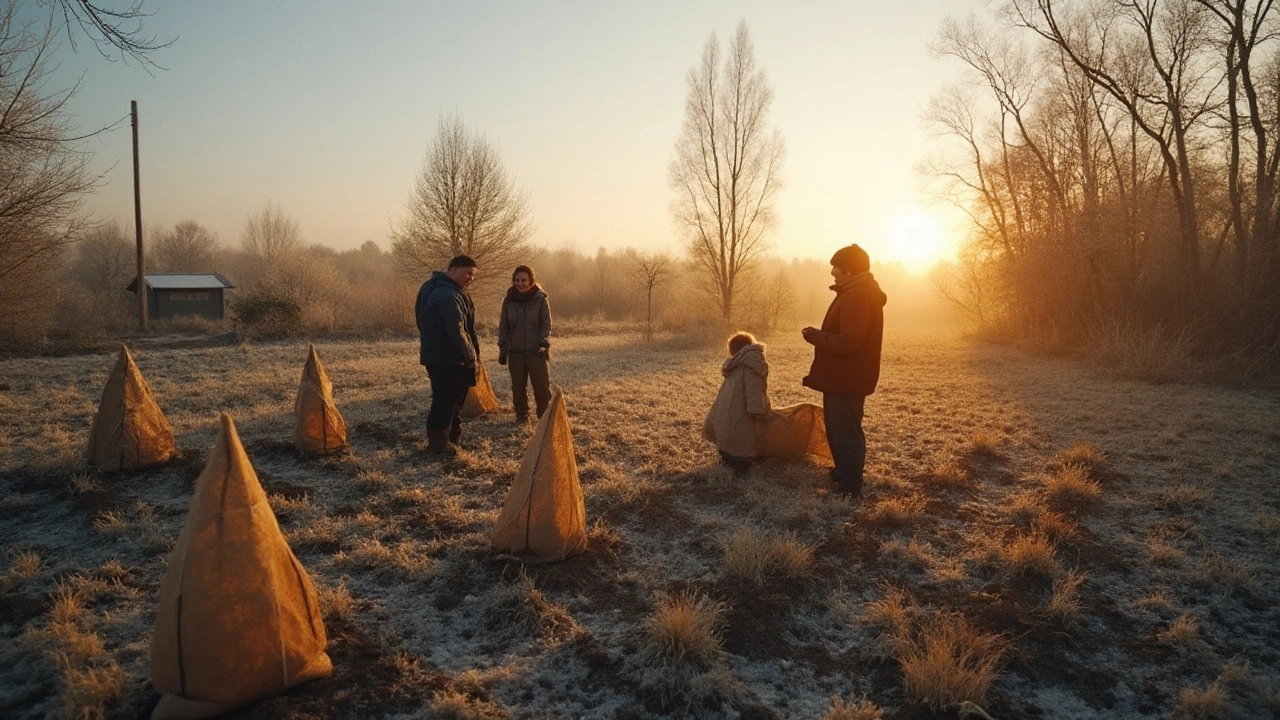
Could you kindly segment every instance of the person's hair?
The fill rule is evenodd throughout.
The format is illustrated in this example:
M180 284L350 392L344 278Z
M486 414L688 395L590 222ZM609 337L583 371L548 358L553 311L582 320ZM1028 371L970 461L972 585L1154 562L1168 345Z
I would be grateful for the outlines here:
M751 333L744 331L739 331L728 339L728 347L730 355L734 355L743 348L756 343L756 339Z
M527 265L518 265L512 273L512 281L514 282L516 276L522 272L528 275L531 284L536 284L536 277L532 268Z
M838 249L831 259L831 266L840 268L848 273L856 274L870 270L870 263L868 254L857 243Z
M449 270L460 267L464 268L477 267L477 263L469 256L464 254L456 255L450 260L446 269Z

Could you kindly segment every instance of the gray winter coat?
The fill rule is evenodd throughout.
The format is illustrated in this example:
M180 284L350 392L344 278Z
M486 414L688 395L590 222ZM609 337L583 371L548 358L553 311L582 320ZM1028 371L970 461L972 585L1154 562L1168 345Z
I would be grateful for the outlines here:
M499 353L504 356L513 353L534 353L540 348L549 348L552 323L548 297L542 289L535 286L536 290L529 301L521 301L513 298L511 293L504 297L499 323L498 335Z

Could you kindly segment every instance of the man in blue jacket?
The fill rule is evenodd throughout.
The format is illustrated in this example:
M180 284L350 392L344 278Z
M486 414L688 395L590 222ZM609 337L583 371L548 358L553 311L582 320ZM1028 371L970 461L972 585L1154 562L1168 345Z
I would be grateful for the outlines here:
M459 255L451 259L445 271L434 271L431 278L421 286L415 304L416 323L420 333L420 362L426 369L433 393L427 420L428 453L457 455L461 437L460 411L469 391L476 383L476 364L479 360L474 315L474 304L465 290L474 280L477 272L476 261L465 255Z

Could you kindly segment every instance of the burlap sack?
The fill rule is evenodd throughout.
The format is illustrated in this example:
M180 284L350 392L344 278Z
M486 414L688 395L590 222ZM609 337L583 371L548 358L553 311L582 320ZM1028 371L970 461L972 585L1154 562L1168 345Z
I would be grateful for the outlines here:
M343 451L348 445L345 423L333 400L331 383L312 344L302 375L295 403L295 445L301 452L312 455L332 454Z
M314 586L285 540L229 416L223 414L219 435L197 480L188 516L171 556L160 587L156 623L152 638L151 683L163 695L151 718L206 718L278 693L301 682L331 674L333 668L325 650L327 641Z
M498 410L499 405L483 362L476 362L476 385L470 389L460 413L464 417L475 417Z
M802 403L796 405L772 409L766 420L759 457L792 459L811 454L828 460L832 458L826 437L824 416L822 406L810 403Z
M92 424L87 449L87 462L101 471L131 470L162 465L170 461L177 453L172 429L126 347L122 347L118 359L104 387L99 407Z
M527 562L547 562L561 560L583 551L586 546L585 507L576 467L572 437L562 391L557 387L553 391L549 406L537 426L533 438L522 459L517 475L510 488L491 539L493 546L503 554Z

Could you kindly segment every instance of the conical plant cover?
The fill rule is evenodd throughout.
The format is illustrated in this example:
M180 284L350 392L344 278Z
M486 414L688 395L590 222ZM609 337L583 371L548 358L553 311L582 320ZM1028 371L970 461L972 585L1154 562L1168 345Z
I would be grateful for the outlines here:
M100 405L92 423L87 451L87 461L100 471L132 470L163 465L176 456L176 447L171 427L127 349L122 346L118 359L104 387Z
M476 362L476 385L470 389L459 414L465 417L475 417L498 410L499 405L483 363Z
M822 407L811 403L803 403L795 405L772 409L767 418L759 457L776 458L798 458L808 454L814 455L830 460L832 456L826 439L825 422Z
M229 415L222 414L220 432L196 485L187 519L173 551L160 587L156 624L152 639L151 683L163 695L151 718L207 718L283 691L299 683L332 673L332 665L325 651L327 641L314 585L286 542Z
M523 457L518 473L510 488L491 540L496 549L526 562L547 562L561 560L583 551L586 546L585 507L575 463L573 442L562 391L557 387L553 392L549 407L539 422L532 440Z
M332 385L312 344L302 375L294 408L295 422L295 445L301 452L312 455L332 454L343 451L348 445L345 423L332 398Z

